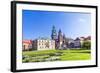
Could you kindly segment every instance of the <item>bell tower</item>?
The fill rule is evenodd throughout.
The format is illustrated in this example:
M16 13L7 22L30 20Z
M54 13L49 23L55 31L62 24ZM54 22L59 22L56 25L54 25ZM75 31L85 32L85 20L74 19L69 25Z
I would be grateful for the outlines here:
M58 34L58 39L59 49L62 49L63 43L63 38L62 33L60 28Z
M52 28L52 31L51 36L52 40L56 40L57 39L57 35L56 30L54 25Z

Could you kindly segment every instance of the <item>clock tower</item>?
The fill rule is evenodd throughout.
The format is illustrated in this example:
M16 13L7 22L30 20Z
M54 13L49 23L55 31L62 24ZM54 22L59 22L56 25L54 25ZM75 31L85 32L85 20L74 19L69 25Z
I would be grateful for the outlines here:
M52 40L57 40L57 35L56 30L54 25L52 28L52 31L51 36Z

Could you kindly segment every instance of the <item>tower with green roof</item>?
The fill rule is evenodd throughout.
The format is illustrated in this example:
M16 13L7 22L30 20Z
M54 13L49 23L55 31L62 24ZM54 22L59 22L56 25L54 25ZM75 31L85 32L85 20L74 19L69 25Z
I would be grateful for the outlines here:
M57 38L57 33L54 25L52 28L51 38L52 40L56 40Z

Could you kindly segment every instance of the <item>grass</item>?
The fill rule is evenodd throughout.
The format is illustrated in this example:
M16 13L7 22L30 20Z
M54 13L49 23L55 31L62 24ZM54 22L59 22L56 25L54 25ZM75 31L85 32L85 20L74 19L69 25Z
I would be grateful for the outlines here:
M46 59L54 57L59 57L59 60L62 61L76 60L87 60L91 59L91 51L89 50L81 50L78 49L74 50L51 50L37 51L25 51L22 53L23 57L26 57L24 58L23 58L23 62L44 62L45 60ZM56 61L56 59L53 60Z
M83 54L85 53L71 53L67 54L63 54L65 55L61 56L61 60L86 60L90 59L90 54L85 54L87 53Z

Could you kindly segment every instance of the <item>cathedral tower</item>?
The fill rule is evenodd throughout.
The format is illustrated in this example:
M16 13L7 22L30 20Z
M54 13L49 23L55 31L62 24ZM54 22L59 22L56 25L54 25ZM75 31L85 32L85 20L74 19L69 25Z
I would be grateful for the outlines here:
M58 36L58 42L63 42L63 38L62 34L61 29L59 29Z
M58 33L58 48L61 49L62 49L63 43L63 38L61 30L61 28Z
M56 31L55 26L52 27L52 32L51 37L54 41L55 40L57 39L57 35Z

